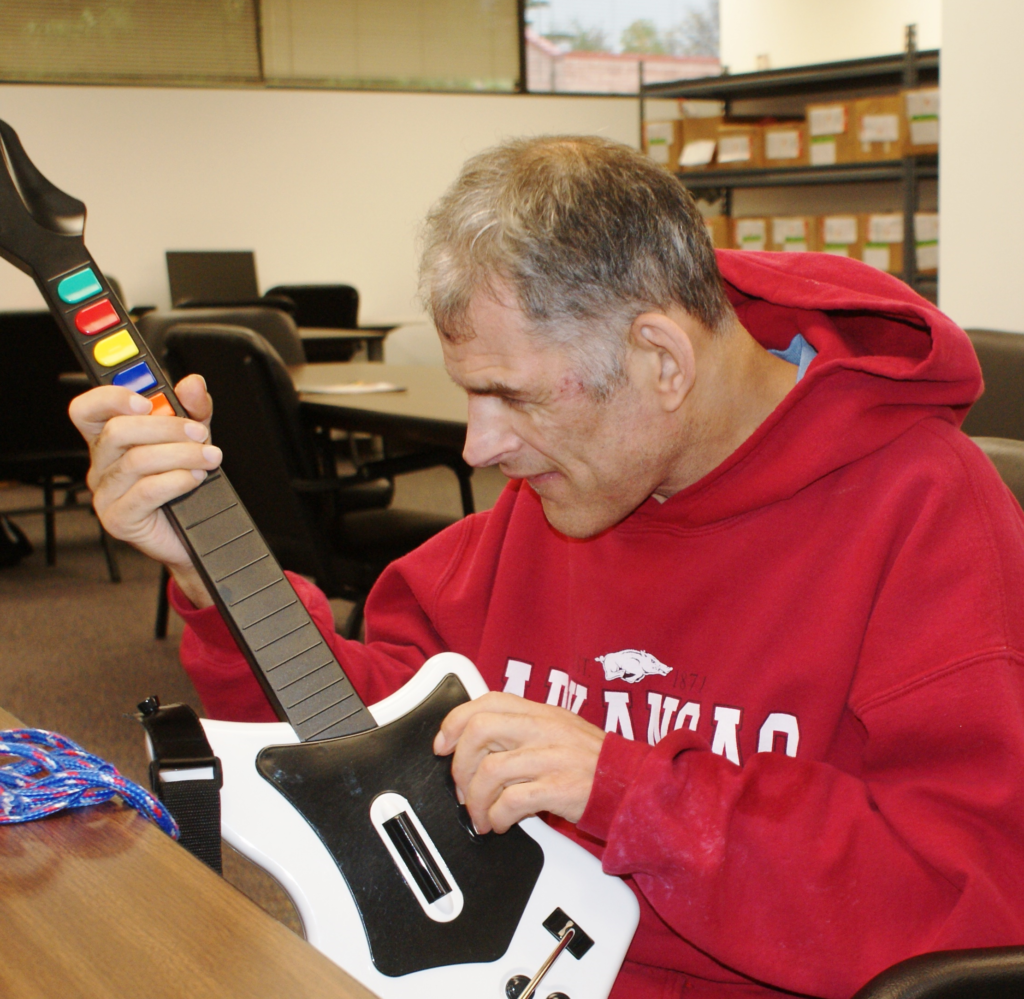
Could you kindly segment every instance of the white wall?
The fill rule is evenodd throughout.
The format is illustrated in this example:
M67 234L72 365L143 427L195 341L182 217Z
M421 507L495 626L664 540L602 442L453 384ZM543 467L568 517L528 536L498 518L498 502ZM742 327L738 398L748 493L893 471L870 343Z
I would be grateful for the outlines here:
M940 306L963 326L1024 332L1024 121L1018 108L1024 91L1024 65L1020 57L1020 41L1024 34L1024 5L1018 0L989 0L981 4L965 0L944 0L945 39L942 55L941 164L940 175L941 231L940 254Z
M942 0L720 0L721 34L721 62L733 73L882 55L904 50L905 25L916 24L918 49L939 49L942 35ZM768 56L769 67L758 66L758 56ZM993 6L993 0L983 0L976 7Z
M551 133L596 133L636 145L638 129L637 99L494 95L455 95L322 91L105 88L0 85L0 116L15 128L33 160L50 180L88 205L87 244L102 268L122 281L129 304L168 305L165 249L254 249L262 289L279 283L346 282L361 290L361 321L371 323L417 318L415 233L420 219L470 155L508 136ZM0 311L42 306L34 284L17 270L0 261Z

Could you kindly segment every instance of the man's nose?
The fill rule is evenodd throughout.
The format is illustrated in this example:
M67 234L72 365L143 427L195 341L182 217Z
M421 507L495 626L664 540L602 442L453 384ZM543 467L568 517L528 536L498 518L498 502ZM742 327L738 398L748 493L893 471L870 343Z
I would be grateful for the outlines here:
M469 399L467 432L463 455L466 462L473 467L486 467L499 464L519 448L521 442L511 426L504 404L496 397L471 395Z

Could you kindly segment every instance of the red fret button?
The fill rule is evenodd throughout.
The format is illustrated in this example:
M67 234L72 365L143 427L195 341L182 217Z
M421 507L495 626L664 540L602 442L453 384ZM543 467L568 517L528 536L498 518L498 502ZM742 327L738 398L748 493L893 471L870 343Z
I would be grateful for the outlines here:
M102 332L116 325L121 321L114 307L109 299L105 299L80 310L75 316L75 325L80 332L87 335L94 335Z

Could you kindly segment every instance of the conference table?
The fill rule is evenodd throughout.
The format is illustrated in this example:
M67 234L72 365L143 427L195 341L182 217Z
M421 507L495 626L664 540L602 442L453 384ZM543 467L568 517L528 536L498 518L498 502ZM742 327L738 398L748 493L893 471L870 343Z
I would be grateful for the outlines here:
M463 389L454 384L443 368L424 365L395 365L372 362L310 364L291 366L288 370L299 393L304 416L314 424L389 437L412 443L461 451L464 445L467 425L467 396ZM403 390L357 393L345 391L344 387L361 384L388 383Z
M133 809L114 801L22 824L0 826L0 993L6 999L112 999L373 999L373 994L201 863ZM17 719L0 709L0 729L23 727Z

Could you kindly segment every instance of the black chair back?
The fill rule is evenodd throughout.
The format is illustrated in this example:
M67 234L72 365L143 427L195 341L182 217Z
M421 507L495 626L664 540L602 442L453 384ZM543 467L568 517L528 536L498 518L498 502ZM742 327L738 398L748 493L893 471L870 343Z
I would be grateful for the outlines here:
M294 320L280 309L263 306L254 307L187 309L148 312L138 320L137 327L156 357L163 358L168 331L177 324L213 324L243 327L260 335L271 345L287 366L306 363L306 355Z
M300 420L298 397L278 353L262 338L248 329L236 326L180 323L168 331L166 342L168 367L176 379L190 373L202 374L215 401L211 440L224 450L223 467L267 542L283 566L328 584L331 574L329 547L318 499L299 496L292 484L295 479L311 480L320 476L313 439Z
M987 455L1004 482L1016 498L1019 504L1024 508L1024 441L990 437L978 437L973 440Z
M295 322L300 327L316 328L353 329L358 328L359 293L353 286L340 284L325 284L321 285L278 285L266 292L268 296L284 296L295 303Z
M963 424L963 430L971 436L1007 438L1024 441L1024 335L998 331L973 329L967 331L977 354L985 382L985 393L972 408Z
M45 476L66 475L78 479L83 478L89 462L88 449L67 415L68 404L77 391L60 383L59 374L80 371L80 364L48 311L0 312L0 345L5 361L0 366L0 414L5 429L0 436L0 477L34 482Z

